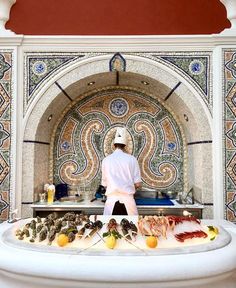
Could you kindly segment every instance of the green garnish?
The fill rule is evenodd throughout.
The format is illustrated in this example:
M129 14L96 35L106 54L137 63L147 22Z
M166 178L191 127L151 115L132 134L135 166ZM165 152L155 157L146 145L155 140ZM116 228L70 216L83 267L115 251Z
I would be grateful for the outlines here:
M210 231L216 232L215 231L214 226L207 226L209 230Z
M110 234L110 232L104 232L102 236L105 237L109 236Z
M122 237L120 233L118 231L112 230L114 231L110 231L103 233L103 235L101 236L106 237L111 236L111 235L115 237L117 239Z

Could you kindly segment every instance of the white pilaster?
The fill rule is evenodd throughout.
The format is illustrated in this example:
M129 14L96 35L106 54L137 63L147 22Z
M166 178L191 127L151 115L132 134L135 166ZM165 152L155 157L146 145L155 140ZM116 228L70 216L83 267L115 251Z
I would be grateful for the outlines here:
M213 183L213 199L214 207L213 211L214 215L214 219L224 219L224 207L225 203L224 198L224 185L223 181L224 177L223 160L223 145L222 141L223 137L223 108L222 83L222 47L216 47L213 51L213 136Z

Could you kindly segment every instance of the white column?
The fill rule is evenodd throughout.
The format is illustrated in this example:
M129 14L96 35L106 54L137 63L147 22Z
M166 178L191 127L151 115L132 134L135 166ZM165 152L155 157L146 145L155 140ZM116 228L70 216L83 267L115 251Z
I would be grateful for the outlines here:
M236 36L236 1L234 0L220 0L223 4L225 7L227 11L227 17L231 23L231 27L222 31L221 34L235 34Z
M6 22L9 20L10 12L11 8L16 1L17 0L0 0L0 36L11 36L15 34L15 33L10 30L7 30L5 27Z
M224 201L224 188L223 181L224 177L223 160L223 145L222 141L223 137L223 112L222 77L222 47L216 47L213 52L213 146L212 144L213 150L213 197L214 209L213 211L214 219L223 219L224 217L225 202Z

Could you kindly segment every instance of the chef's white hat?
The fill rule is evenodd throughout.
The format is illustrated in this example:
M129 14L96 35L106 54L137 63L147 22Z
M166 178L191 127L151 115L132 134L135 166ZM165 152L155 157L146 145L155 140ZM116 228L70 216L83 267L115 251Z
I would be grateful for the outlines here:
M118 127L116 131L114 142L114 144L122 144L126 145L127 143L127 132L126 128Z

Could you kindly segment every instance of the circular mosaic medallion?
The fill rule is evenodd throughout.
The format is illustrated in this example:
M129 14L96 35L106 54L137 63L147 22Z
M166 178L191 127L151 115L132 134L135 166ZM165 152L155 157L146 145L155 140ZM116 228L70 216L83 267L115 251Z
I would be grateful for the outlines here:
M104 138L103 151L105 156L107 156L111 154L114 150L113 140L114 142L114 140L117 127L112 127L107 131L105 136ZM133 142L130 132L127 129L127 134L128 139L127 143L126 148L125 150L130 154L134 153L133 152L134 145Z
M204 64L199 60L194 60L190 63L189 68L189 70L191 74L196 75L200 75L204 70Z
M122 117L126 115L129 109L128 103L125 99L121 98L116 98L111 101L109 106L109 110L112 115L116 117Z
M34 74L36 75L40 75L40 76L45 74L47 71L47 66L45 62L41 61L36 61L33 65L32 69Z

